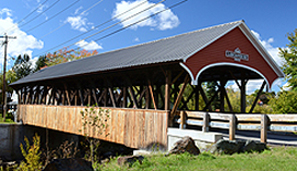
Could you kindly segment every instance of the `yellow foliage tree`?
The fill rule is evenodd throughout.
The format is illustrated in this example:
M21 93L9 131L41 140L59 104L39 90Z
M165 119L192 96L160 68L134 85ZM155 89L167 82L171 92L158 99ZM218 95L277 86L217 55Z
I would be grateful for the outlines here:
M99 53L95 50L88 51L83 49L84 50L78 51L73 50L75 49L70 49L69 51L68 47L65 47L53 53L48 53L46 56L46 61L45 59L46 66L51 66L63 63L72 61L86 57L92 56L97 54Z

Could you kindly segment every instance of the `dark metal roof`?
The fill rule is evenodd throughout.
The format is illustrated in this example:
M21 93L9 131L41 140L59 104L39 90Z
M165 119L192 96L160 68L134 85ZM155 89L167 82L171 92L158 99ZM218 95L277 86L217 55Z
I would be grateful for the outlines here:
M199 50L205 47L243 22L242 20L230 23L224 24L183 34L151 42L130 47L108 52L85 58L78 60L57 65L43 69L11 84L12 85L16 85L53 79L57 79L65 77L112 70L119 69L130 68L130 67L175 61L179 61L183 60Z

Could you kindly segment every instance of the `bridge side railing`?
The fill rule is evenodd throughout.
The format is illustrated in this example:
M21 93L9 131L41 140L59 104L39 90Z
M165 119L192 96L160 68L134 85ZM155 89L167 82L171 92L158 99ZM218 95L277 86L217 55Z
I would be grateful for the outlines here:
M164 110L137 109L121 108L101 108L109 111L108 113L109 117L107 118L103 115L101 120L107 120L105 124L108 125L103 132L94 126L89 124L86 130L89 136L92 137L107 141L125 145L132 148L148 148L155 145L161 148L167 148L167 138L168 112ZM22 105L24 104L18 106L18 118L26 125L36 126L79 135L84 135L83 131L79 131L83 128L83 121L81 111L84 111L88 107L76 106L65 106L43 105ZM97 106L94 110L100 110Z
M247 130L260 131L261 135L261 142L267 143L267 131L286 132L297 132L297 114L242 114L220 113L213 112L193 111L177 111L177 117L179 114L180 118L175 121L180 124L180 128L183 129L188 125L201 126L203 132L208 132L210 128L225 129L229 129L229 140L235 140L235 134L236 130Z

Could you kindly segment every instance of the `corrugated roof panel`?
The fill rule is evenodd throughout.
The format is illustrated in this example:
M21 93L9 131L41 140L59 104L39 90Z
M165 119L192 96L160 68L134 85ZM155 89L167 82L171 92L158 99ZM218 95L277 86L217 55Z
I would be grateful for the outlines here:
M242 22L243 21L238 21L195 31L175 36L139 45L126 48L104 53L74 61L61 64L46 68L30 75L10 85L22 84L26 83L46 80L60 78L64 77L97 72L129 67L159 63L182 60L219 37Z

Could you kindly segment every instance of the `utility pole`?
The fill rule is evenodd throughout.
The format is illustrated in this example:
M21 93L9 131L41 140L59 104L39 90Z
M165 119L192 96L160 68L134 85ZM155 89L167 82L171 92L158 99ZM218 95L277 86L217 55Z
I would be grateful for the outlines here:
M2 115L3 121L5 121L7 109L7 105L6 90L6 67L7 55L7 51L8 39L16 39L16 37L14 36L7 36L5 32L4 36L0 36L0 38L4 38L5 39L3 43L1 44L4 45L4 54L3 71L3 79L2 96L2 103L3 101L2 109L2 113L3 111Z

